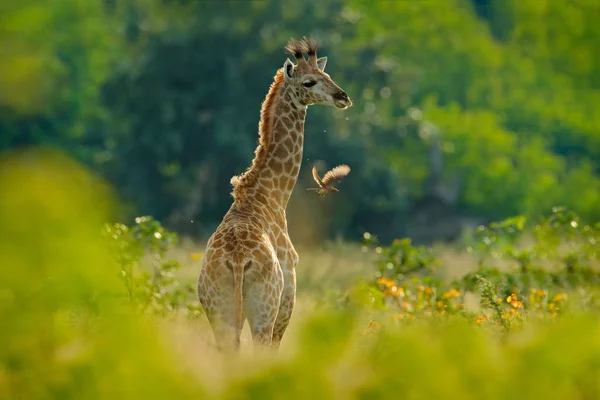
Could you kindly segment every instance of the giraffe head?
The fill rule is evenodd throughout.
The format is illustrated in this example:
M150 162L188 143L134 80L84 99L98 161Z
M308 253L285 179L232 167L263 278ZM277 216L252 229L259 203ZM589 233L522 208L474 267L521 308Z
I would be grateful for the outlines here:
M317 46L316 42L305 37L301 40L290 40L285 49L296 58L297 62L295 65L287 58L283 67L283 73L286 86L290 89L295 101L304 106L315 104L334 106L339 109L345 109L352 106L352 102L344 90L339 87L324 70L327 62L327 57L317 58ZM308 60L304 58L302 52L308 53Z

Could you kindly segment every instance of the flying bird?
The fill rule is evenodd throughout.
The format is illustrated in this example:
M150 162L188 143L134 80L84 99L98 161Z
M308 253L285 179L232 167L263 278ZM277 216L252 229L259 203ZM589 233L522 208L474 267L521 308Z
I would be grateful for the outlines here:
M348 165L343 164L335 167L326 173L325 174L322 179L319 176L317 170L314 165L312 169L312 174L315 181L319 186L318 188L308 188L307 191L313 191L318 193L321 199L323 199L326 193L338 192L340 191L333 186L342 181L344 177L348 175L351 169Z

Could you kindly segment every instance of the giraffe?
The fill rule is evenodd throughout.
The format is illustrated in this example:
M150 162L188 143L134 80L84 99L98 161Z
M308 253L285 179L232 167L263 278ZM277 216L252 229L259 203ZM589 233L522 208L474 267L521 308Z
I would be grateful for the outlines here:
M343 110L353 106L350 98L324 71L328 57L317 58L317 42L305 37L300 40L290 39L284 49L296 58L295 64L288 58L276 74L261 108L259 127L259 141L251 166L242 174L231 179L233 203L208 241L198 280L198 297L210 324L219 350L238 352L240 347L240 336L244 322L248 320L255 350L269 348L277 352L293 311L296 299L296 267L299 257L289 237L286 215L287 204L297 181L302 161L306 107L313 104L332 106Z

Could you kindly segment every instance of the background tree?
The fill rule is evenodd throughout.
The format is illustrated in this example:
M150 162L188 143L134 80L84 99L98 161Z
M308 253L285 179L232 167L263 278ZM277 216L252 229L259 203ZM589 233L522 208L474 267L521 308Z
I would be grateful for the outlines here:
M590 0L565 0L528 2L485 0L433 0L425 2L373 2L361 0L307 0L293 6L277 0L201 2L181 0L65 0L49 3L18 2L4 1L0 18L0 150L32 145L59 147L105 176L117 189L125 204L123 218L149 214L181 233L202 236L214 229L231 203L229 179L249 166L256 144L260 105L275 73L285 59L282 47L289 37L313 35L321 42L321 54L329 56L328 70L353 98L355 106L344 112L320 108L311 109L306 122L305 160L298 188L290 202L290 229L298 242L314 242L336 236L356 241L365 230L378 233L383 242L405 235L414 236L416 226L431 227L419 234L423 241L455 237L467 223L500 219L520 212L533 217L554 204L564 204L592 222L599 219L600 184L598 162L600 158L600 118L594 108L600 101L599 27L600 6ZM354 169L338 197L321 202L304 194L313 161L325 168L346 162Z

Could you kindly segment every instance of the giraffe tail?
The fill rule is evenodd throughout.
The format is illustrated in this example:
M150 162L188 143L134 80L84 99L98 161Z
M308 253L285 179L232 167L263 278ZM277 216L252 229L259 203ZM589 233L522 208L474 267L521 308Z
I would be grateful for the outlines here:
M243 327L243 314L244 316L243 307L243 280L245 271L250 267L252 261L248 261L240 268L241 265L234 265L230 262L226 261L227 266L232 270L233 274L234 284L235 302L236 318L235 320L237 333L240 335Z

